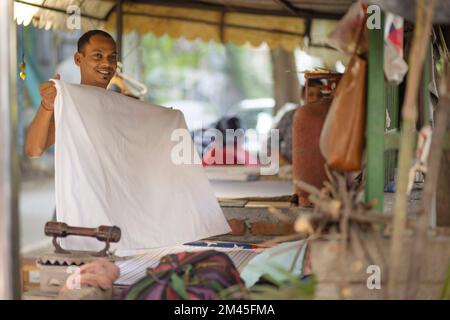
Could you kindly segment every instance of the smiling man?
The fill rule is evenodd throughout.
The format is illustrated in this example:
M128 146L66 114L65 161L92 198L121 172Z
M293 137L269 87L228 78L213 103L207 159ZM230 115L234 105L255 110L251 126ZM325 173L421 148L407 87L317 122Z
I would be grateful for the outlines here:
M120 243L112 244L111 249L139 249L163 247L177 245L227 233L231 231L218 202L200 165L180 165L175 163L173 133L177 129L187 130L182 111L151 104L106 90L117 68L116 45L111 36L101 31L90 31L79 39L74 61L80 67L81 84L72 84L57 80L44 83L40 86L42 101L40 107L27 132L26 151L30 157L40 156L57 139L55 153L55 189L56 219L69 225L96 229L100 225L116 225L122 230ZM101 249L103 243L91 238L75 236L59 240L62 247L68 249L96 251Z
M80 68L81 80L81 85L87 85L94 86L106 89L117 68L117 59L116 44L113 38L106 32L99 30L91 30L82 35L78 41L77 50L74 56L74 62ZM55 141L54 103L57 92L53 81L48 81L41 84L39 89L42 99L38 110L26 133L25 152L29 157L37 157L42 155ZM60 79L59 74L53 78Z

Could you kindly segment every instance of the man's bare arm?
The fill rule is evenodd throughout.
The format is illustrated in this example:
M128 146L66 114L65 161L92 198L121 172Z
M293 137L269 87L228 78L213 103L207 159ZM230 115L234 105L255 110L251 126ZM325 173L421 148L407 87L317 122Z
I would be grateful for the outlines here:
M56 95L56 89L53 81L49 81L41 84L39 89L42 99L39 109L27 130L26 134L25 149L25 153L30 157L40 157L50 146L54 144L55 140L54 108L54 102ZM53 78L60 79L59 75L57 75Z
M28 128L26 133L25 152L29 157L38 157L42 155L50 146L54 144L55 136L55 129L53 112L48 111L40 107L35 117Z

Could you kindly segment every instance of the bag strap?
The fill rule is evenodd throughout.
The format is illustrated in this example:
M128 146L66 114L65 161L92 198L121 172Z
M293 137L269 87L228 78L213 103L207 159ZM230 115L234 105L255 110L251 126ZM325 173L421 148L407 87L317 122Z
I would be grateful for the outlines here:
M364 33L364 32L366 25L367 19L367 15L365 14L364 16L362 25L359 31L359 32L357 40L354 51L353 52L353 56L357 55L357 52L361 44Z

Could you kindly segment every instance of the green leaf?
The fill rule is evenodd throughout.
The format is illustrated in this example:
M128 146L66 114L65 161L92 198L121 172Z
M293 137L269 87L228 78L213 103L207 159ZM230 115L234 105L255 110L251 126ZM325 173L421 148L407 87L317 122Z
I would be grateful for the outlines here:
M450 300L450 265L449 265L446 278L444 284L441 294L440 300Z
M138 281L137 283L132 286L130 291L129 291L125 297L125 300L137 300L142 291L146 289L154 283L154 278L147 276Z
M189 265L186 265L183 277L184 282L187 283L189 281L190 277L190 273L192 269L193 268L191 264L187 264Z
M183 281L176 273L173 273L170 279L170 284L171 286L178 295L183 299L188 299L188 297L184 282Z

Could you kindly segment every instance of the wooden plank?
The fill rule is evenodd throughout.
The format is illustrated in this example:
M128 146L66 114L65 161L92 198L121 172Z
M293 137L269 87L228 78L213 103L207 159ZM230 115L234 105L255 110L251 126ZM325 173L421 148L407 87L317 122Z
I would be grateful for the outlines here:
M439 227L450 227L450 196L449 198L450 190L450 151L448 151L443 154L441 161L441 165L439 178L437 183L436 196L436 225Z
M266 208L270 207L279 208L289 208L293 206L294 205L290 202L286 201L250 201L244 206L247 208Z

